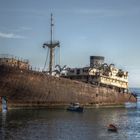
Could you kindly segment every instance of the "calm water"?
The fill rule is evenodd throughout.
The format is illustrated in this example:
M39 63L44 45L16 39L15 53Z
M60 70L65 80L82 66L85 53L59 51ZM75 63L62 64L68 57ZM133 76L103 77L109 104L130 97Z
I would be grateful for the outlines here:
M106 109L87 109L82 113L70 112L63 110L50 110L46 109L36 110L12 110L6 113L0 113L0 139L5 140L104 140L140 140L140 109L132 108L108 108ZM118 128L118 133L112 133L107 131L107 126L109 123L113 123L117 124Z

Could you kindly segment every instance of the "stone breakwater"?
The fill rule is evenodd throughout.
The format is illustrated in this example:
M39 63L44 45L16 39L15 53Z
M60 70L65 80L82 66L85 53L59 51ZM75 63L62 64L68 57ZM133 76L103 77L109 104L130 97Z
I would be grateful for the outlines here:
M16 68L14 67L1 65L0 68L0 96L6 96L7 98L9 108L10 107L39 107L44 106L48 107L59 106L63 106L67 105L71 102L78 102L84 105L115 105L124 104L124 102L136 102L136 99L132 94L128 93L120 93L113 89L102 87L97 86L80 82L63 78L60 78L47 75L41 72L39 72L23 69Z

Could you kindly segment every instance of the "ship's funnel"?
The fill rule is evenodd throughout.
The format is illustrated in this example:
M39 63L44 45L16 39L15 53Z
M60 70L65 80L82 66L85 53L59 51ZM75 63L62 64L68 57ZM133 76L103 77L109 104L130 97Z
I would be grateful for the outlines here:
M100 65L104 63L104 57L102 56L90 56L90 67L97 67L102 66Z

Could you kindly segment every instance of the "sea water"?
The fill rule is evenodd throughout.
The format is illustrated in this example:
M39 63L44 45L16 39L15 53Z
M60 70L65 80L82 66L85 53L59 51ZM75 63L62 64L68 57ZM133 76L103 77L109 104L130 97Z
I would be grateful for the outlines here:
M140 110L136 108L106 108L98 109L85 109L83 113L71 112L64 110L50 110L46 109L34 110L12 110L5 113L0 113L0 139L3 140L103 140L101 139L108 140L140 140ZM119 128L117 133L112 132L108 132L107 127L110 123L114 124Z
M71 112L67 111L63 109L42 109L22 110L10 110L4 113L0 112L0 140L140 140L140 108L138 107L130 108L111 108L85 109L83 113ZM107 126L111 123L116 125L118 129L117 133L108 131Z
M136 108L139 108L140 110L140 88L132 88L131 91L135 94L137 95L137 99ZM133 105L131 106L135 106L135 103L132 103L130 106Z

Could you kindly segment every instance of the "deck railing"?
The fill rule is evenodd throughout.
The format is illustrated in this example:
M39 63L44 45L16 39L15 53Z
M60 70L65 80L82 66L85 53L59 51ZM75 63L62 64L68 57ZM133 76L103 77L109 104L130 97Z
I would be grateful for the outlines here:
M25 63L29 63L29 60L28 59L24 59L20 57L17 57L13 55L7 54L0 54L0 58L10 59L14 59L18 61L24 62Z
M13 56L15 55L5 54L0 54L0 65L6 64L7 66L11 66L20 68L18 64L23 62L24 63L27 65L26 68L26 69L36 73L37 72L42 72L42 69L40 68L34 67L30 65L29 64L29 60L28 59L24 59L19 57ZM11 63L13 60L13 62L15 61L18 63L15 64ZM10 59L10 64L9 62Z

